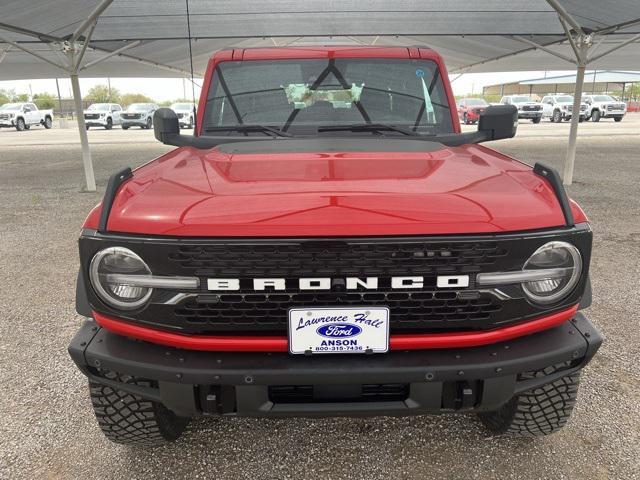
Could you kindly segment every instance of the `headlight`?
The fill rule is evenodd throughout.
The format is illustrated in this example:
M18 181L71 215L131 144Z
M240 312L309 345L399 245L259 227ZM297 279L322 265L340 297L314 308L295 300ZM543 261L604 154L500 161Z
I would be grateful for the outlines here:
M574 246L568 243L559 241L552 241L542 246L528 259L523 268L524 272L533 272L543 270L549 272L546 278L542 278L532 281L522 283L522 287L525 293L533 302L541 304L548 304L556 302L567 296L573 289L579 281L582 269L582 260L579 250Z
M122 247L111 247L100 251L93 258L90 265L90 279L94 289L101 299L111 306L121 309L135 309L146 303L152 294L153 289L148 287L127 283L126 276L148 275L152 274L145 262L136 254L130 250Z

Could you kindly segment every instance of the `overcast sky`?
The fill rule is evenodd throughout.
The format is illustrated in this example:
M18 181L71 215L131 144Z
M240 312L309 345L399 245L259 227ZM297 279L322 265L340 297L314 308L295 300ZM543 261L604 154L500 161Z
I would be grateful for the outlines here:
M175 79L123 78L110 78L111 86L124 93L141 93L149 96L158 101L172 100L183 97L185 92L187 98L191 98L191 89L189 80ZM508 72L465 74L453 81L453 90L456 95L482 92L482 87L486 85L536 78L546 76L544 71L529 71L527 72ZM17 94L25 93L32 94L48 92L56 95L56 84L54 79L38 80L6 81L0 81L0 89L14 89ZM94 85L108 83L106 78L80 78L81 88L84 95ZM71 97L71 86L68 79L59 78L60 92L63 98ZM547 76L575 73L572 71L553 72L548 71ZM196 86L195 96L199 97L199 90ZM197 85L202 83L196 80ZM456 75L451 75L452 80Z

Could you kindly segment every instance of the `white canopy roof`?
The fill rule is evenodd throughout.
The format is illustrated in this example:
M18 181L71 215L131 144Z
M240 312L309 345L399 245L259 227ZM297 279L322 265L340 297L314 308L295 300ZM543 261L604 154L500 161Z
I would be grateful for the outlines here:
M201 74L211 53L230 46L245 47L316 43L341 44L413 45L430 46L442 54L451 72L515 71L535 68L556 69L570 68L567 61L536 49L518 38L525 37L566 56L573 56L555 9L546 0L448 0L241 0L135 0L114 0L99 14L84 63L91 65L79 73L85 76L185 76L190 70L188 38L192 38L194 71ZM71 37L104 0L0 0L0 80L55 77L64 74L58 68L3 42L3 38L23 46L56 63L60 63L60 44ZM640 2L636 0L586 2L578 0L557 0L558 4L579 21L585 32L608 32L599 50L619 44L640 31ZM589 64L590 68L621 69L640 64L640 48L630 45ZM124 48L121 53L94 65L90 63L119 48Z
M584 79L585 84L596 82L601 83L611 83L615 84L628 83L640 83L640 72L601 71L594 71L585 74ZM576 80L576 75L573 74L525 80L518 83L526 85L571 84L575 84Z

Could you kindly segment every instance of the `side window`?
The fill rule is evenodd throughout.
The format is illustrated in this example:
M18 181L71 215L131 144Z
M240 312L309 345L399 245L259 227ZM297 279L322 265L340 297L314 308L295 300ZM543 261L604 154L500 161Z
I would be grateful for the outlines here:
M511 103L511 99L508 97L506 97L504 102L506 105L510 105Z
M37 110L37 106L36 108L35 104L30 103L29 105L28 103L28 107L29 107L31 111L33 111Z
M122 109L120 105L115 105L115 111L121 111Z

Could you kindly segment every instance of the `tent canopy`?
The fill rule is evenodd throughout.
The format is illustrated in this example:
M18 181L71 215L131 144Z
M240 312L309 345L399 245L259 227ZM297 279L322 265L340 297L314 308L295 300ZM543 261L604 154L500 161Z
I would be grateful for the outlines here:
M578 66L573 109L578 110L587 63L591 68L624 69L640 63L640 0L601 0L595 3L576 0L389 0L174 0L28 0L0 0L0 80L55 77L63 73L70 75L74 95L88 191L96 189L82 109L78 76L159 76L183 76L203 73L208 58L216 51L229 46L248 47L314 43L389 44L433 47L444 57L451 72L469 72L531 70L531 66L547 69L563 69L572 64ZM563 179L568 185L572 181L578 118L573 116Z
M309 43L342 44L415 45L432 47L444 57L450 72L475 72L531 70L534 64L549 69L567 69L571 63L532 47L516 37L524 37L566 56L573 56L555 9L546 0L450 0L445 2L437 0L342 0L338 1L316 0L218 0L214 2L203 0L113 0L98 17L84 64L96 61L107 53L125 48L122 52L81 71L80 75L96 77L186 76L190 70L188 37L192 38L194 68L196 75L201 74L211 53L223 48L305 44ZM23 45L55 62L59 63L59 44L68 39L91 15L103 0L0 0L0 37ZM558 0L559 4L578 20L585 32L609 32L598 49L603 51L628 39L640 31L640 2L633 0L586 2L578 0ZM0 80L32 78L49 78L62 75L59 69L7 44L0 38ZM601 69L623 69L640 62L640 48L630 46L595 61L590 67Z

